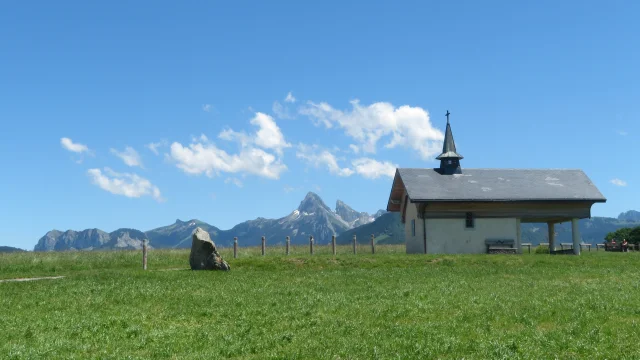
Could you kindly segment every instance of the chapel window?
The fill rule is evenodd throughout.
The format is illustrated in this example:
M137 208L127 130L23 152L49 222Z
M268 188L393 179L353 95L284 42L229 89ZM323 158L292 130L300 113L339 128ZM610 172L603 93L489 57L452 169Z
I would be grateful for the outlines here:
M467 212L466 214L465 223L465 227L468 228L474 228L474 218L472 213L471 212Z

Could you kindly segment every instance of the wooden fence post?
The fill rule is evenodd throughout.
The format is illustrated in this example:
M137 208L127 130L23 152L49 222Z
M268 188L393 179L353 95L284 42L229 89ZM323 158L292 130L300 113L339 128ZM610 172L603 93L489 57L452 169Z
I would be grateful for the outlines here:
M290 253L290 237L288 236L286 236L286 255L289 255Z
M261 248L261 252L262 256L264 256L266 251L266 240L265 236L262 236L261 241L262 245Z
M143 240L143 249L142 247L143 253L143 270L147 270L147 239Z
M353 253L356 254L357 252L357 243L356 236L354 233L353 238Z
M314 253L314 241L313 236L310 236L310 254L313 255Z
M374 234L371 234L371 246L372 254L375 254L375 239Z
M234 258L237 258L238 242L238 238L236 237L234 237L233 254Z
M332 253L335 257L336 253L336 235L332 235Z

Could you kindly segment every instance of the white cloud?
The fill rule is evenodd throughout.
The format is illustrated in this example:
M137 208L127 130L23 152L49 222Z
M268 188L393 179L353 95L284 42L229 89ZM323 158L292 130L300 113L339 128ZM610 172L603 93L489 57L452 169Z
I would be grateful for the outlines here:
M142 196L152 196L156 201L160 202L164 201L157 186L154 186L149 180L142 178L135 174L125 173L118 173L113 171L109 168L104 168L104 173L99 169L89 169L88 173L91 178L93 183L103 189L113 194L122 195L132 198L138 198Z
M273 104L272 109L273 113L275 114L277 118L282 119L293 119L294 117L289 113L289 109L285 106L284 106L277 101L276 100Z
M282 154L282 150L292 146L285 139L282 132L272 117L266 114L258 112L250 122L250 123L259 129L254 134L250 135L243 132L237 132L231 129L224 129L218 136L218 138L230 141L234 140L239 142L242 147L256 146L265 149L274 151L279 154ZM207 141L203 134L203 141Z
M340 167L338 158L331 152L316 145L307 145L302 143L297 145L298 149L296 154L297 158L301 159L316 167L326 167L331 174L343 177L348 177L354 174L358 174L367 179L375 179L384 176L394 178L397 165L387 161L378 161L374 159L365 157L356 159L351 162L352 168L346 167Z
M172 143L170 149L170 158L176 162L176 166L189 174L205 174L210 177L226 173L246 173L272 179L279 179L281 173L287 169L286 165L282 163L281 158L265 150L272 150L278 155L282 155L282 149L292 146L285 140L284 136L272 117L262 113L256 113L255 117L251 120L251 124L258 128L254 135L227 129L218 134L218 138L229 141L237 141L241 146L240 152L236 154L230 154L209 141L205 135L192 139L192 143L188 147L176 142Z
M351 161L356 173L366 178L375 179L382 176L386 176L392 178L395 176L396 169L398 166L388 161L382 162L369 158L361 158Z
M279 101L274 101L272 108L272 110L276 117L280 119L292 119L295 117L289 113L289 109L286 105L282 105ZM290 91L286 96L284 100L285 104L286 103L292 104L296 102L296 98L295 98Z
M124 151L121 152L117 150L112 148L110 149L111 153L118 157L122 159L127 166L133 167L137 166L142 167L142 162L140 156L134 148L127 146Z
M432 125L428 112L421 108L404 105L396 108L390 103L380 102L365 106L360 105L358 100L351 101L352 109L345 111L338 110L323 102L319 103L309 102L299 110L301 114L306 115L317 125L323 125L327 128L337 127L343 129L347 135L359 142L361 152L375 153L378 142L384 137L389 136L389 141L383 146L390 148L400 146L417 150L422 158L431 159L441 151L444 133Z
M202 134L198 137L192 136L192 142L199 142L197 141L207 142L209 141L208 137L204 134Z
M354 144L350 144L349 146L352 151L354 154L358 154L360 150L358 146Z
M273 155L261 149L251 147L243 149L237 154L232 155L210 143L193 143L186 147L175 141L170 147L171 151L170 157L176 162L176 166L188 174L205 174L210 177L224 173L247 173L271 179L279 179L281 173L288 168L283 163Z
M622 136L624 136L628 135L628 132L624 131L618 131L618 134Z
M272 149L278 153L281 153L284 148L291 147L291 145L285 141L284 136L272 117L263 113L258 112L255 117L251 121L251 123L259 128L255 136L255 144L265 149Z
M89 152L89 150L87 146L83 144L77 143L73 143L73 142L70 138L62 137L60 141L62 147L69 151L76 153L80 153Z
M148 149L154 153L154 154L159 155L159 150L157 150L161 147L167 146L168 144L169 143L165 140L161 140L160 142L154 143L150 143L146 145L145 145Z
M304 144L299 144L297 153L296 154L297 157L306 161L316 167L324 166L328 169L330 173L338 176L347 177L352 175L354 171L348 168L342 168L338 165L337 158L330 151L320 149L316 146L311 146Z
M627 186L627 182L623 180L617 178L613 178L615 179L610 180L611 183L617 186L621 186L622 187Z
M233 177L230 177L224 180L226 184L231 183L235 185L240 188L243 187L243 184L241 180L237 178Z
M203 104L202 106L202 110L206 112L210 112L212 109L212 105L210 104Z
M296 102L296 98L292 95L292 92L288 92L287 96L285 97L284 101L288 103L294 103Z
M219 133L218 138L223 140L230 141L236 141L243 147L250 146L253 142L253 138L247 134L243 132L237 132L231 129L225 129ZM201 135L201 140L204 142L209 142L205 135ZM192 142L198 142L199 140L193 137Z

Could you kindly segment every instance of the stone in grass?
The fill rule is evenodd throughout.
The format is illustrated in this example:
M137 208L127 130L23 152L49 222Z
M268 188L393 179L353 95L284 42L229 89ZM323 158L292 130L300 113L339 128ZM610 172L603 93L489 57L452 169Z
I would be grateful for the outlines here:
M192 245L189 261L192 270L222 270L226 271L230 270L229 264L225 261L222 258L217 251L216 247L210 237L209 233L199 227L194 232L192 238Z

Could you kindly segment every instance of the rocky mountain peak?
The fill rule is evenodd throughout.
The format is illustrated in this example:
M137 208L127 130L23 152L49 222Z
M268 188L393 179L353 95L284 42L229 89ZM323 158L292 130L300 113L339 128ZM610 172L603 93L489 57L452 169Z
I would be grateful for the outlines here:
M617 219L621 221L636 222L640 222L640 211L630 210L620 214Z
M298 207L298 210L303 213L310 213L308 214L325 211L327 212L331 212L331 210L323 201L318 195L312 192L309 192L302 201Z
M369 215L367 214L358 212L342 201L337 199L336 204L336 214L340 216L344 220L350 223L354 221L364 215Z
M382 209L378 210L374 215L375 220L376 219L381 216L387 213L387 212L388 211Z

